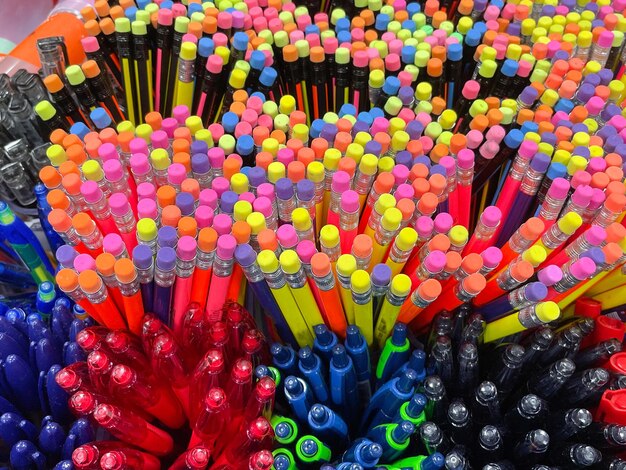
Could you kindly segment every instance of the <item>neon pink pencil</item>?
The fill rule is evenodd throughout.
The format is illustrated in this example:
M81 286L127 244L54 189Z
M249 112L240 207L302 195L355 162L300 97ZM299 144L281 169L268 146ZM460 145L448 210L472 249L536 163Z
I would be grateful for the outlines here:
M221 309L226 299L227 295L233 268L233 257L235 249L237 245L236 239L231 235L228 234L219 236L217 242L216 255L214 260L212 277L205 312L205 318L211 323L221 320Z
M176 279L174 289L173 314L173 328L177 335L181 337L183 326L184 316L191 299L191 292L193 281L193 276L195 269L195 262L197 246L196 240L190 236L183 236L178 241L176 251L177 255L176 272Z

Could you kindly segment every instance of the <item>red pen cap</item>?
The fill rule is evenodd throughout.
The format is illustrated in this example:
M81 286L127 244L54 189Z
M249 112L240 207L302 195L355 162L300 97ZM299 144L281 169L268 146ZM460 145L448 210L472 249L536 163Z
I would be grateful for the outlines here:
M145 453L131 448L125 448L106 452L100 459L100 466L102 470L116 470L137 469L141 468L146 470L151 469L162 468L159 459L149 453Z
M91 385L90 382L87 365L85 361L79 361L62 369L56 374L55 379L56 383L68 393L72 393L86 386L88 387Z
M68 401L68 406L74 415L81 417L86 416L91 416L99 402L95 394L84 390L79 390L70 397Z
M89 353L94 350L99 348L106 335L109 333L109 329L102 327L89 327L80 331L76 336L76 341L83 351Z
M90 470L95 468L99 468L99 461L101 456L107 451L120 448L123 444L119 441L97 441L80 446L75 449L72 454L72 461L76 470Z
M594 416L594 420L608 423L612 423L622 425L626 425L626 390L622 389L620 390L606 390L603 394L595 414Z

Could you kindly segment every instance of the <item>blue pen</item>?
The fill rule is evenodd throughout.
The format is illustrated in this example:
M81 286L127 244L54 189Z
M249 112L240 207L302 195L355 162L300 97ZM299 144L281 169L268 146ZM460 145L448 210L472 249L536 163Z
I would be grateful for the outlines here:
M297 375L298 371L295 352L289 345L282 345L278 343L273 343L270 350L272 357L273 365L280 370L282 374L289 375Z
M52 316L60 321L63 326L64 331L69 331L70 325L74 318L72 312L72 302L67 298L63 296L59 296L55 301L55 304L52 311Z
M17 341L11 336L5 332L0 332L0 358L5 359L12 354L16 354L23 359L28 360L28 352L24 349L23 344Z
M57 248L65 244L63 240L53 228L48 220L48 216L52 209L47 200L48 191L45 185L41 183L37 183L34 188L34 192L37 200L37 210L40 223L52 252L56 252Z
M308 423L314 435L321 440L329 444L333 449L345 445L348 438L348 427L346 423L339 415L329 408L321 404L314 404L308 414Z
M75 362L85 361L87 356L84 350L75 342L66 342L63 347L63 365L69 365Z
M438 470L444 467L445 462L445 458L440 452L436 452L426 457L421 463L421 467L420 470Z
M268 376L273 379L277 387L281 382L281 374L279 370L273 367L262 365L260 365L255 368L254 374L256 379L258 380L264 377Z
M74 422L70 428L62 447L61 458L64 459L71 459L73 451L80 446L86 444L95 440L96 436L93 428L89 421L85 418L80 418Z
M285 379L284 386L284 392L288 402L294 413L298 421L303 424L307 422L308 413L313 403L313 397L308 385L304 380L294 376L289 376Z
M28 332L26 321L27 314L22 308L11 308L6 312L5 317L0 317L0 330L8 333L18 341L23 343L27 340Z
M53 339L57 347L62 348L64 343L67 339L67 331L65 330L61 320L53 314L50 323L50 327Z
M387 382L374 394L367 408L364 413L361 423L361 428L366 431L384 422L391 422L404 402L409 400L413 394L414 385L417 378L417 373L411 369L407 369L403 375Z
M382 446L383 452L382 457L383 461L392 461L396 459L408 448L410 441L410 437L415 431L415 426L409 421L401 421L403 422L385 424L377 426L370 431L367 435L368 438Z
M279 448L272 452L274 458L273 469L276 470L292 470L296 468L295 463L295 458L290 450L285 448Z
M417 372L418 376L417 381L418 383L422 383L426 376L426 372L425 365L427 356L424 350L418 349L414 349L411 354L408 361L403 364L393 375L393 378L399 377L402 374L408 369L411 369Z
M50 413L55 421L64 424L69 422L72 416L69 410L67 402L69 395L57 383L55 379L56 375L62 368L59 364L52 366L46 373L44 385L46 400L48 404Z
M56 298L56 294L54 284L46 281L40 284L38 289L36 306L39 313L44 320L48 320L50 316L55 303Z
M348 355L343 345L336 345L333 349L332 358L330 362L329 372L332 403L340 410L345 420L349 423L354 423L356 419L358 411L358 405L356 397L356 374L353 365L352 360Z
M28 330L28 337L30 341L34 341L36 342L43 338L47 338L52 339L51 331L49 330L47 326L42 320L39 315L35 314L29 314L26 319Z
M313 353L310 347L306 346L297 351L299 360L298 365L299 370L310 385L314 395L317 401L326 404L329 402L330 396L327 384L324 376L324 372L322 368L322 363L319 357Z
M410 351L410 344L407 335L407 326L402 323L396 323L393 328L391 337L387 339L378 362L376 373L377 383L379 386L390 379L394 372L405 362L409 359Z
M395 423L399 423L403 421L409 421L415 426L419 426L422 422L426 421L425 412L425 408L428 402L427 398L422 393L417 393L409 400L401 405L393 421Z
M26 412L35 411L39 408L37 392L37 381L33 372L27 361L14 354L10 354L3 363L2 372L13 398L19 409Z
M17 443L19 441L25 439L35 439L37 436L37 429L33 424L26 420L18 413L4 413L0 418L0 436L5 444L10 447Z
M12 284L18 287L25 288L31 287L36 285L31 275L29 270L17 264L12 264L0 262L0 281Z
M79 319L74 319L71 324L68 337L70 341L75 341L76 339L76 335L86 327L84 321Z
M43 338L36 343L35 356L36 367L38 371L47 372L52 365L62 363L62 355L60 350L56 346L54 342L47 338Z
M365 469L370 468L374 468L377 464L383 453L383 449L381 445L365 438L363 438L356 441L346 450L341 459L344 462L348 461L360 464Z
M333 348L338 344L338 340L336 334L328 329L324 324L314 326L315 339L314 337L313 351L327 364L330 363L333 353Z
M70 460L65 460L58 462L53 469L54 470L74 470L75 468L72 461Z
M19 413L18 409L8 400L2 396L0 396L0 415L4 414L5 413Z
M48 468L45 456L31 441L25 440L21 440L12 447L10 453L10 462L12 467L16 469L29 469L44 470Z
M58 461L61 455L62 447L66 439L65 431L61 425L53 421L48 421L47 423L43 424L39 436L38 441L41 451L45 453L49 461L52 462Z
M352 359L356 375L357 381L358 399L363 409L371 398L371 376L369 350L366 342L361 333L359 328L355 325L349 325L346 330L346 340L344 344L348 354Z
M365 467L357 463L351 462L342 462L335 468L338 470L361 470Z

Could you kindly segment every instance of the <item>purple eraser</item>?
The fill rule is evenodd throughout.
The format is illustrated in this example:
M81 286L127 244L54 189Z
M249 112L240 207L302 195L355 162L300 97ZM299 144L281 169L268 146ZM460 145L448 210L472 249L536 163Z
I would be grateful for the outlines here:
M531 302L539 302L546 298L548 290L546 286L541 282L531 282L524 287L524 291L526 299Z
M371 273L371 284L378 286L386 286L390 283L391 279L392 271L388 265L380 263L374 266Z
M136 268L141 269L147 269L152 265L153 261L153 256L151 248L149 246L140 244L136 246L133 250L132 254L133 262Z
M172 247L167 246L159 249L157 253L156 260L156 267L162 271L170 271L175 268L176 264L176 252Z
M543 153L537 153L532 159L530 163L530 167L535 171L541 173L545 173L550 165L551 160L549 156Z
M287 200L291 199L294 195L294 191L293 184L291 180L287 178L279 178L275 184L276 197L281 200Z
M232 214L233 212L235 203L239 200L238 194L233 191L227 191L222 194L219 206L221 211L227 214Z
M195 201L193 195L185 192L181 192L176 195L175 203L177 207L181 210L181 216L189 216L194 213L195 205Z
M193 174L204 175L210 171L210 165L208 157L206 154L198 153L191 156L191 165Z
M175 248L178 240L177 231L174 227L170 226L164 226L158 229L157 236L157 245L162 248L164 247L168 247Z
M296 191L297 197L299 201L310 201L314 198L315 194L315 184L310 180L305 178L301 180L296 183Z
M245 243L239 245L235 248L234 255L235 259L240 266L246 267L250 266L255 262L257 255L253 248L249 244Z
M561 281L563 276L563 273L561 268L555 265L549 265L537 272L537 277L540 282L549 287Z
M60 265L69 268L73 267L74 260L79 254L73 246L67 245L62 245L57 249L55 254L56 258Z

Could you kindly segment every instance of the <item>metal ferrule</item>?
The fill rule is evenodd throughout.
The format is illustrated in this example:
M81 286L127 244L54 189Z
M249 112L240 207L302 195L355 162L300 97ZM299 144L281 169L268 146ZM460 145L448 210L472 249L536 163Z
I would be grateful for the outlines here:
M346 231L350 231L358 228L359 220L359 216L360 212L358 210L352 213L345 212L342 208L340 214L340 229Z
M167 169L163 170L154 170L154 183L155 183L157 187L168 185L168 178Z
M287 284L292 288L296 289L304 287L306 283L306 276L301 266L301 268L295 273L291 274L284 273Z
M68 244L72 246L76 246L80 244L81 243L81 239L80 238L73 227L71 227L65 232L58 232L62 239Z
M279 267L277 270L271 273L262 273L268 285L272 289L280 289L286 285L286 281L282 271Z
M329 211L338 214L340 213L341 194L331 190L331 193L329 205Z
M553 198L547 194L546 194L540 208L539 217L545 220L556 220L564 204L564 200L560 200Z
M210 168L207 172L203 173L199 173L193 172L193 176L198 182L201 189L205 189L210 188L212 180L212 175L211 170Z
M218 177L222 177L223 175L223 168L211 168L210 173L211 171L211 181L216 178Z
M195 60L185 60L179 58L178 77L179 80L184 83L192 83L195 78Z
M129 233L134 231L136 226L136 221L133 213L131 209L127 213L122 216L117 216L114 214L111 215L121 233Z
M461 169L457 167L457 172L456 176L458 181L458 184L462 186L470 186L472 183L474 175L474 164L470 169Z
M407 296L399 296L392 293L391 290L388 290L385 297L388 303L392 305L397 307L401 306L404 302L406 300Z
M322 277L312 276L319 290L324 291L329 291L335 288L335 279L333 275L332 271Z
M215 250L208 252L202 251L204 250L197 249L196 260L195 258L196 266L199 269L206 270L212 268L215 256Z
M326 254L329 258L331 262L336 262L341 254L340 244L339 243L335 246L333 247L329 247L325 245L320 241L320 247L322 252Z
M96 250L102 247L103 237L99 229L95 226L94 222L93 230L90 234L86 236L78 235L80 239L85 245L88 249Z
M213 265L213 275L220 277L225 277L229 276L232 272L233 262L234 262L232 258L228 260L223 260L216 254L214 258Z
M145 182L149 183L154 184L153 174L152 170L142 175L139 175L134 172L131 167L131 171L134 181L135 179L136 184L138 185Z
M173 285L175 281L176 273L176 267L168 271L163 271L157 267L155 268L154 279L155 284L161 287L168 287Z
M358 293L352 292L352 298L354 303L358 305L364 305L371 301L372 294L371 287L367 292L363 293Z
M521 324L526 328L532 328L544 324L537 316L535 312L536 305L532 305L527 307L520 310L518 314L518 319Z
M177 259L176 266L175 270L178 277L185 278L192 277L196 265L195 256L194 259L188 261L179 259Z
M140 284L144 284L152 282L154 278L154 263L152 263L151 266L145 269L142 269L135 267Z
M573 261L570 261L562 267L563 276L561 280L557 283L555 283L552 287L556 292L562 293L575 286L581 281L577 279L572 275L570 271L570 267Z
M102 283L100 288L96 292L92 293L85 293L85 297L93 304L100 304L104 302L107 298L107 288L105 284L106 283Z
M385 229L382 224L378 224L376 228L375 235L375 242L382 246L387 246L392 240L395 236L398 230L390 231Z
M535 195L538 191L540 187L542 181L544 177L544 173L539 172L532 169L533 168L528 167L527 171L522 180L520 191L527 195Z
M146 241L141 239L137 233L137 237L138 244L145 245L151 248L151 250L153 254L153 256L156 255L157 241L156 236L154 239Z
M430 303L430 302L421 297L418 290L416 288L410 296L410 299L413 305L418 308L423 308L427 307Z
M337 272L337 278L339 282L341 287L345 289L351 289L351 285L350 276L344 276Z
M396 243L394 243L391 248L388 258L394 262L400 264L406 262L414 249L412 248L408 250L402 250L398 247Z
M593 225L598 225L604 228L616 221L617 217L621 214L612 212L606 207L604 205L600 211L592 221Z
M526 159L518 153L517 153L511 167L509 175L511 178L517 181L522 181L530 163L530 159Z
M296 197L294 196L290 198L285 200L277 197L276 199L278 207L278 212L279 218L283 221L288 222L292 222L292 215L293 210L297 208L297 204Z
M97 201L93 203L89 203L89 209L97 220L104 220L108 218L112 215L108 205L107 199L103 194L101 198Z
M467 302L473 298L474 296L468 292L463 288L462 283L459 283L455 288L455 294L457 298L463 302Z
M541 238L541 241L547 249L553 250L557 248L571 236L561 231L557 224L553 224L550 228Z
M315 197L310 200L303 200L297 199L297 204L298 206L307 210L310 216L312 223L314 222L316 214L316 204Z
M264 280L264 276L257 262L255 260L251 265L247 266L241 266L243 271L246 278L250 283L254 283L259 282Z
M85 294L84 293L80 288L78 285L76 288L70 291L63 291L69 298L76 302L78 302L86 298Z
M309 240L314 243L315 243L315 238L313 225L311 225L307 230L301 231L296 230L296 233L300 241L305 240Z
M490 239L497 229L499 227L500 223L493 227L488 227L483 224L481 220L479 220L474 232L473 236L478 240L485 240Z
M527 250L534 242L523 237L520 230L517 230L511 237L508 242L509 248L516 253L519 254L523 253L526 249Z
M378 193L373 186L366 201L366 207L368 207L372 210L372 214L374 211L374 206L376 202L382 193Z
M120 291L123 296L129 297L134 295L138 292L140 288L140 284L139 280L136 275L134 280L128 283L119 283L118 281Z
M331 170L324 168L324 176L325 174L324 183L324 190L327 191L331 191L332 180L333 174L334 174L336 170Z
M315 182L315 194L314 198L315 204L322 202L325 188L325 180L323 180L319 182Z
M113 193L121 193L125 194L129 199L131 197L131 193L130 188L128 184L128 179L125 175L119 180L114 182L107 180L110 186Z
M587 251L595 246L590 244L585 238L584 234L578 237L578 238L568 245L563 249L570 259L578 259L583 252ZM603 243L601 246L605 244Z

